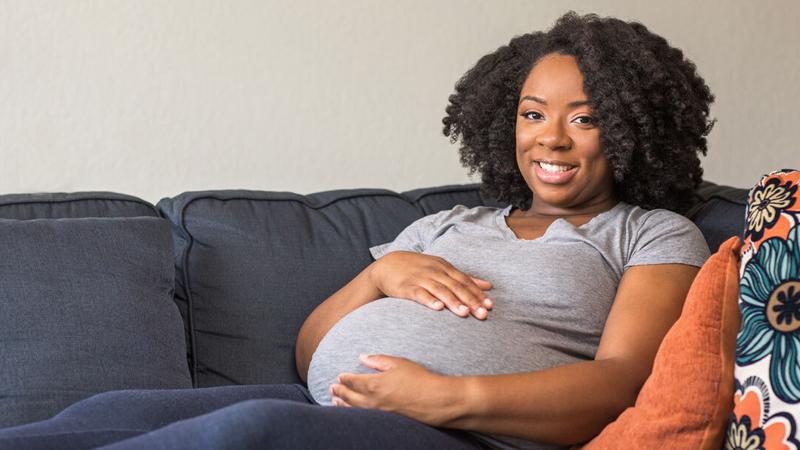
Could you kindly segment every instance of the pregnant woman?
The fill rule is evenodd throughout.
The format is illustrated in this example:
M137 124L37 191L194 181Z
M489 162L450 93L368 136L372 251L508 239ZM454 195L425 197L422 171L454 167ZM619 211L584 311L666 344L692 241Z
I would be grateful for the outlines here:
M370 249L376 261L316 308L303 325L296 343L297 368L311 392L300 386L234 386L178 391L138 391L100 394L68 408L53 419L25 427L26 434L65 432L65 447L84 448L112 442L108 448L450 448L555 448L588 441L633 402L650 371L659 343L679 315L690 284L710 251L698 229L682 215L702 177L698 154L705 154L712 95L692 64L679 51L640 24L569 13L550 30L520 36L483 58L457 83L444 119L444 134L461 143L461 162L481 176L483 193L510 205L504 208L459 206L415 221L393 241ZM17 447L36 448L30 439L17 442ZM16 443L6 434L0 443Z
M484 193L511 204L504 209L460 206L417 220L392 242L370 249L376 261L321 305L306 320L297 342L297 367L318 403L389 410L433 426L467 430L488 446L506 448L547 448L539 443L570 444L588 440L632 403L648 375L659 343L679 315L687 290L709 252L701 233L689 220L674 212L687 207L701 174L697 153L704 152L711 95L692 64L641 25L567 15L549 32L524 35L483 58L459 81L444 120L446 134L461 141L461 160L482 176Z
M376 261L321 305L306 320L297 342L297 368L318 403L389 410L433 426L467 430L489 446L507 448L546 448L532 442L570 444L588 440L632 403L649 373L659 342L679 315L687 290L709 251L699 230L678 212L687 206L702 174L697 154L704 153L711 93L682 54L639 24L567 15L550 32L525 35L481 59L458 83L444 120L446 134L461 141L461 161L481 174L484 193L511 204L505 209L461 206L422 218L409 226L392 242L370 249Z

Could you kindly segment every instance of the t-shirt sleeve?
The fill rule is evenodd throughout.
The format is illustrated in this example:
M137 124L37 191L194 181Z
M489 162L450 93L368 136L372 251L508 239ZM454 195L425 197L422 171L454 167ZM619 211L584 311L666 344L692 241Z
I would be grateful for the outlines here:
M464 213L467 208L462 205L458 205L450 210L444 210L421 218L412 223L403 230L393 241L375 246L371 247L369 250L375 260L392 251L407 251L421 253L425 251L447 223L451 222Z
M701 232L693 222L685 217L668 210L654 210L649 212L638 231L637 235L630 250L628 260L624 268L640 265L677 263L701 267L710 254L708 246Z

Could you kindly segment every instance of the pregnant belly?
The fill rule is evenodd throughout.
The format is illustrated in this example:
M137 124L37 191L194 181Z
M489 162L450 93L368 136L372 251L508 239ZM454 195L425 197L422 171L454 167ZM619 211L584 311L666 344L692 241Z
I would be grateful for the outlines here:
M384 354L408 358L437 373L448 375L475 375L509 373L536 370L567 362L573 358L541 345L533 328L504 318L492 312L487 320L481 321L472 317L461 318L449 311L435 311L409 300L393 298L383 298L367 304L353 311L339 321L322 340L312 358L308 376L308 387L316 401L323 404L330 404L329 387L340 373L373 373L372 369L359 365L358 354Z

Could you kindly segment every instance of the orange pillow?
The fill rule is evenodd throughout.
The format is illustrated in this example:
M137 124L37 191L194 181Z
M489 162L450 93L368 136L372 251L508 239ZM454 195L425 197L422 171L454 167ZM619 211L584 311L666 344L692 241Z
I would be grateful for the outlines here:
M627 409L594 439L584 446L583 450L620 449L721 449L726 424L733 407L735 344L740 322L738 303L738 274L740 241L738 237L732 237L722 244L717 252L708 259L697 275L689 291L680 317L666 335L656 355L652 372L642 388L634 406Z

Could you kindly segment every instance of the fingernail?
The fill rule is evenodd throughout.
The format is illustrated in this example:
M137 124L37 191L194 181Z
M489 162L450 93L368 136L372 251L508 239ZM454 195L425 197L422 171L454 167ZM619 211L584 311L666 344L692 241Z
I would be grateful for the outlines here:
M437 309L441 309L443 307L443 303L439 301L437 301L433 303L433 307Z
M481 316L483 316L487 314L487 310L486 309L482 307L478 307L476 311L477 314Z
M466 305L461 304L458 308L461 312L465 312L468 309Z
M489 298L487 298L483 300L483 304L488 308L491 308L493 303Z

